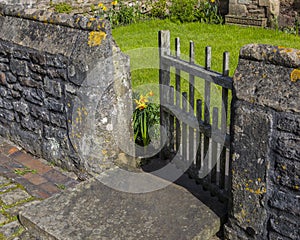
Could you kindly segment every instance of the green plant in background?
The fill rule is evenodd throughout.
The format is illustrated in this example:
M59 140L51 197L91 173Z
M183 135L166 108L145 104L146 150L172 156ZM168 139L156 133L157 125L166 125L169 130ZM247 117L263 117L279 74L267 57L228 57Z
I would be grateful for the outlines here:
M199 0L171 0L170 13L170 17L172 21L174 21L178 20L181 22L191 22L195 21L195 6L197 5L198 1Z
M50 1L50 5L53 5L54 7L54 11L60 13L67 13L67 14L71 12L73 9L71 5L67 3L63 2L62 3L52 4Z
M152 102L152 98L154 94L151 90L150 92L145 95L145 96L141 94L137 93L134 93L134 105L133 120L134 136L134 140L136 144L143 146L147 146L151 142L150 133L150 129L159 124L159 105ZM157 134L159 133L155 133L153 134Z
M215 1L215 0L212 0L208 1L200 2L198 7L195 9L195 13L194 13L196 20L205 23L218 24L222 24L223 22L223 17L220 15L218 6L218 2Z
M100 2L97 6L91 7L91 11L93 11L96 16L100 18L109 20L113 28L114 27L120 25L125 25L133 23L135 23L142 18L142 16L141 12L137 3L135 4L127 4L122 1L118 2L119 1L111 1L111 6L107 6Z
M113 10L109 16L108 18L113 26L120 25L125 25L133 23L135 23L140 20L142 19L142 14L137 3L135 4L125 4L122 0L117 7L114 6Z
M156 18L164 19L169 17L173 22L179 21L183 23L186 22L193 22L198 21L206 23L219 24L223 23L223 17L220 15L218 5L220 4L214 0L205 1L201 0L171 0L168 4L166 0L158 0L151 5L152 8L150 12L150 16Z
M155 18L164 19L168 17L169 16L169 12L167 2L167 0L160 0L156 1L153 1L150 5L151 10L150 11L149 13L150 17Z

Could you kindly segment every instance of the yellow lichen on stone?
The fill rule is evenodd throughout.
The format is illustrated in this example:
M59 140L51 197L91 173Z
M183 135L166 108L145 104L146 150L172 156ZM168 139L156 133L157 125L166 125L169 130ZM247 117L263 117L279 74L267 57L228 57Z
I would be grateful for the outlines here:
M286 52L288 53L293 51L294 50L290 48L286 48L285 51Z
M102 40L106 38L106 33L101 31L94 31L90 32L88 41L88 45L91 47L95 46L99 46L101 44Z
M287 169L286 165L282 165L282 169L285 170Z
M294 69L291 73L290 78L292 82L298 82L296 81L300 80L300 69Z

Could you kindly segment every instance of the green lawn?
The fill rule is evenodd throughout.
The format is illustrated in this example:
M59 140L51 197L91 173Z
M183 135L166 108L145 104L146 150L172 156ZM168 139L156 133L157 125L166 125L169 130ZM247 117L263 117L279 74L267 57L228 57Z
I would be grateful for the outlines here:
M134 91L144 94L150 90L154 91L156 97L158 93L158 65L158 42L157 38L159 30L169 30L171 34L171 47L174 51L174 46L175 38L179 36L181 43L181 55L183 59L188 60L189 41L193 40L195 44L195 59L197 64L204 65L204 54L206 46L212 46L212 70L222 72L222 60L224 51L230 52L230 75L232 76L237 66L238 62L239 51L241 47L247 44L254 43L268 44L296 48L300 49L300 37L272 30L254 27L245 27L225 25L214 25L199 23L194 23L178 24L165 20L151 20L113 29L113 36L117 43L124 52L130 56L131 64L132 83ZM221 91L220 87L212 85L211 96L211 108L221 106ZM196 98L204 99L204 80L195 78L195 92ZM183 91L188 91L188 77L186 73L183 77L181 86ZM174 85L175 74L172 74L172 85ZM155 102L158 102L156 98Z
M181 43L181 50L183 58L187 58L189 41L193 40L195 44L195 52L196 62L201 65L204 65L204 49L207 45L212 47L212 69L218 71L222 71L222 56L224 51L230 51L230 75L234 75L233 74L238 62L239 51L242 46L251 43L259 43L284 46L300 49L300 38L297 36L265 29L252 27L244 27L225 25L214 25L199 23L176 24L167 20L151 20L130 25L118 27L113 30L113 36L120 48L131 57L131 63L133 87L147 83L158 83L158 49L157 51L158 42L157 38L159 30L170 30L171 34L171 46L174 50L174 41L175 37L180 37Z

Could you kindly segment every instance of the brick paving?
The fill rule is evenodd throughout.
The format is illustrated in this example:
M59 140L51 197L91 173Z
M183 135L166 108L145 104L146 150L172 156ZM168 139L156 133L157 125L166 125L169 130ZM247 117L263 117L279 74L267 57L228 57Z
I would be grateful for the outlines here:
M0 240L18 240L20 235L24 236L25 230L20 224L17 218L19 212L24 208L26 208L26 204L37 202L50 197L55 194L60 192L67 188L73 187L78 184L77 178L75 174L64 171L56 167L50 165L45 160L35 157L30 154L25 152L20 148L0 137Z

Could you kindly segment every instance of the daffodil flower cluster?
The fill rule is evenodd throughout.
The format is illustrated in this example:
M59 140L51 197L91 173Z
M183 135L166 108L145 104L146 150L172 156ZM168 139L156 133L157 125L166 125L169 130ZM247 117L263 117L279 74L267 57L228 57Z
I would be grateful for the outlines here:
M148 97L152 97L154 95L152 91L149 92L149 93L144 96L142 95L141 94L139 99L134 99L134 100L136 104L136 109L142 110L146 108L147 108L147 103L149 102Z
M151 91L144 95L142 94L136 94L137 96L134 100L135 108L133 114L133 118L134 138L135 142L139 145L146 146L151 142L149 131L152 127L159 124L159 105L152 102L152 99L151 99L154 95L153 91Z

